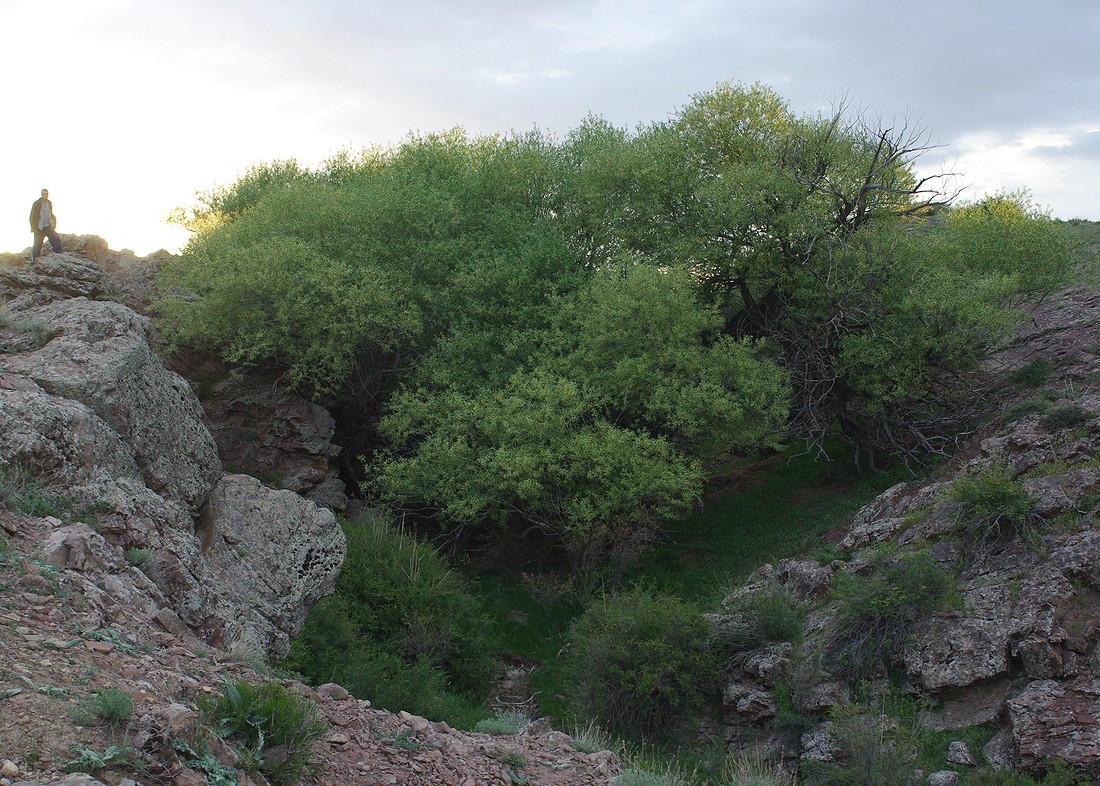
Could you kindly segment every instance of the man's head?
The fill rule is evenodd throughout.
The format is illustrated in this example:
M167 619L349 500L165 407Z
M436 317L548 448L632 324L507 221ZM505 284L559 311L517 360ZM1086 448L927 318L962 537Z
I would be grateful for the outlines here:
M41 192L41 197L46 198L48 198L49 194L48 189L43 188Z

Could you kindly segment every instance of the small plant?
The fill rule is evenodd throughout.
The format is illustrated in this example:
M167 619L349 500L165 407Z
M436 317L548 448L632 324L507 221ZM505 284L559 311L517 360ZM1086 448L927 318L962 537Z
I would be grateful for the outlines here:
M1073 429L1083 425L1096 417L1095 413L1073 404L1062 404L1053 407L1043 415L1039 422L1044 429L1051 432Z
M688 786L688 782L681 777L671 772L659 773L641 769L629 768L612 779L613 786Z
M1046 358L1036 358L1011 372L1008 376L1009 382L1025 387L1038 388L1045 384L1053 368L1052 364Z
M733 653L757 649L776 642L797 642L801 637L802 624L806 614L805 606L791 597L783 588L777 585L771 585L753 593L740 596L729 609L727 619L715 629L715 641L721 649Z
M499 758L502 763L514 769L522 768L527 765L526 757L519 751L510 750L502 753Z
M1006 424L1011 423L1036 414L1041 414L1050 410L1052 406L1051 402L1045 398L1038 398L1018 402L1008 407L1004 412L1002 416L1002 422Z
M612 750L614 746L612 739L596 722L590 719L583 725L575 727L568 732L573 741L573 747L583 753L594 753L605 750Z
M885 716L867 712L866 708L855 706L835 713L832 732L844 753L844 765L809 762L803 766L802 781L812 786L902 786L919 782L912 763L916 757L915 741L907 731L893 723Z
M220 697L204 709L219 736L240 743L242 747L238 751L238 764L244 769L258 771L274 783L284 784L299 781L307 770L313 745L323 737L328 727L317 718L315 705L280 684L269 682L256 685L241 681L226 684Z
M126 550L126 559L129 564L142 570L149 566L152 560L153 554L153 549L137 547L128 547Z
M189 768L203 773L206 777L209 786L238 786L237 773L235 768L221 764L208 748L201 746L197 750L185 741L174 737L172 744L174 749Z
M917 623L935 611L957 606L961 602L953 577L940 568L926 551L891 558L884 558L871 576L857 576L841 571L834 580L834 595L839 607L825 650L825 662L839 675L852 682L884 674L889 667L897 663Z
M956 505L956 519L959 529L969 540L982 544L992 541L1021 538L1031 543L1035 539L1037 518L1031 511L1031 503L1022 485L1015 481L1008 466L996 466L979 474L970 474L957 478L947 491L947 498Z
M133 714L133 703L131 695L125 691L113 689L92 692L77 705L69 708L69 713L74 722L84 726L103 725L116 729L122 728L128 724Z
M493 718L485 719L476 723L473 731L497 735L518 733L531 721L524 713L510 710L503 710L497 712Z
M73 758L62 763L62 769L67 772L81 772L90 774L113 765L122 765L129 764L133 759L135 751L131 745L113 745L107 748L103 754L99 754L93 749L83 744L77 743L69 746L69 751L73 754Z

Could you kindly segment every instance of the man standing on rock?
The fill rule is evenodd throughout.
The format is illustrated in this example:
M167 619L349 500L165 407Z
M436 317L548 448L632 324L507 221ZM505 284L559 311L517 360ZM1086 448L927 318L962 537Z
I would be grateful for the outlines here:
M48 237L52 248L55 253L62 253L61 241L54 228L56 224L56 219L52 209L52 204L48 197L48 189L42 189L40 198L33 203L30 215L30 223L34 238L31 254L31 265L40 254L44 237Z

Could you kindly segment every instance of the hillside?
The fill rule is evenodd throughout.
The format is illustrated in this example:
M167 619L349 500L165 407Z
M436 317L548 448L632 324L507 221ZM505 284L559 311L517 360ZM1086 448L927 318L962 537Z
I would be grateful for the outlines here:
M191 386L163 366L150 347L151 322L123 303L140 306L154 261L111 252L100 239L65 237L65 246L78 252L46 256L32 270L18 254L0 259L0 294L4 303L0 328L0 634L0 753L2 784L77 783L256 784L309 747L276 740L261 715L245 713L243 729L267 731L251 747L252 772L236 771L238 738L214 735L219 719L202 711L206 699L236 697L237 685L273 682L283 703L305 697L325 729L309 760L315 782L327 784L607 784L619 765L613 753L580 753L569 738L537 724L509 737L460 732L415 716L378 711L334 684L313 689L290 679L276 679L263 663L282 656L313 602L330 590L344 555L344 538L331 512L287 489L271 490L251 477L224 472L215 439Z
M96 779L72 775L67 783L263 784L263 774L233 770L239 758L211 730L219 724L202 706L227 697L227 683L269 681L313 703L326 729L311 758L320 784L609 784L623 763L536 722L513 736L464 732L416 716L379 711L333 684L312 688L273 673L263 663L283 656L313 603L332 588L345 545L331 511L348 503L335 492L331 424L324 411L221 380L185 380L165 368L149 347L152 323L139 313L154 263L110 252L99 239L65 239L78 253L48 256L32 271L14 254L0 261L0 346L0 672L0 754L7 783L54 783L69 768L92 770ZM756 750L812 783L1029 783L1003 774L1018 771L1040 779L1060 762L1100 778L1100 542L1094 521L1100 500L1100 292L1080 285L1030 307L1031 319L988 362L975 388L992 413L932 475L892 487L861 510L830 552L764 565L712 615L725 651L718 736L733 750ZM278 491L224 467L238 463L275 472ZM269 765L291 757L290 744L260 750ZM257 421L276 418L263 439L250 438ZM869 779L852 780L861 766Z

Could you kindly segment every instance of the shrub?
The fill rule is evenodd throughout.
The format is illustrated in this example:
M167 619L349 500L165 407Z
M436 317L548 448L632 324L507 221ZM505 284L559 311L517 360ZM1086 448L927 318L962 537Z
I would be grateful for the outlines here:
M708 643L712 625L695 607L670 595L637 588L620 596L607 596L595 602L575 624L569 635L566 669L573 687L572 704L579 716L594 718L616 732L647 738L666 735L670 725L700 707L716 673L716 660Z
M1031 503L1021 484L1016 482L1008 466L997 466L979 474L962 475L953 482L947 492L948 499L955 504L957 525L962 533L971 540L979 543L1019 537L1029 541L1033 540L1036 517L1031 513Z
M126 690L108 689L91 693L78 704L69 709L70 717L78 724L88 726L96 724L104 725L117 729L128 725L133 713L133 704L131 695Z
M858 576L843 572L837 574L834 580L834 597L838 603L837 614L825 647L825 661L838 675L853 681L880 675L897 663L917 624L933 612L958 605L959 597L952 576L943 571L925 551L885 560L870 576Z
M919 782L913 764L916 754L914 739L903 729L893 728L888 718L880 715L866 714L864 708L854 707L843 712L836 718L831 732L844 752L844 765L809 762L803 767L802 782L808 786L902 786Z
M1052 407L1040 420L1040 425L1049 432L1072 429L1082 425L1095 418L1095 413L1073 404L1062 404Z
M1037 358L1010 372L1008 376L1009 382L1025 387L1038 388L1045 384L1052 369L1052 364L1046 358Z
M756 592L740 596L731 605L727 619L715 629L715 640L721 650L733 653L757 649L776 642L797 642L801 637L801 631L806 612L805 605L793 599L782 586L770 585Z
M298 638L293 643L287 665L315 683L337 680L357 695L389 710L406 710L430 717L457 710L471 723L483 716L481 708L471 714L471 697L480 700L490 685L494 668L489 622L480 603L437 551L406 533L382 522L344 525L349 550L333 595L314 606Z
M318 719L314 704L281 685L269 682L256 685L242 681L226 683L221 696L205 707L205 714L221 737L240 743L244 747L238 750L238 765L245 769L258 771L274 783L284 784L298 782L306 771L313 746L327 731L326 725Z
M530 720L527 715L521 712L504 710L497 712L493 718L483 719L475 724L473 731L491 734L516 734L529 724Z

